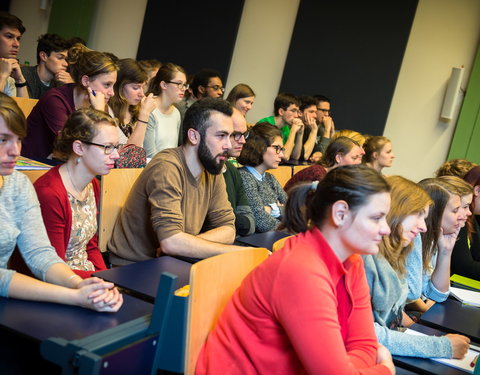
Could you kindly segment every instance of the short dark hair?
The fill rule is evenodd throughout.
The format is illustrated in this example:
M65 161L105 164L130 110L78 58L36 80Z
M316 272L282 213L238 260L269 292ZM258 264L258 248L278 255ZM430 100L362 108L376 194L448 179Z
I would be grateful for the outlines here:
M237 159L240 164L255 167L259 165L263 162L263 156L267 149L274 141L276 137L282 137L281 131L275 126L265 122L260 122L250 129L249 136L246 142L243 146L241 154Z
M232 106L225 100L218 98L206 98L195 102L192 106L187 109L183 122L183 143L187 145L188 139L188 130L193 129L199 132L202 137L205 135L206 131L210 125L210 117L213 112L219 112L227 116L232 116L233 112Z
M300 104L299 108L302 112L306 109L312 106L317 106L317 101L314 97L310 96L302 96L298 99L300 100Z
M0 12L0 30L4 28L4 27L8 27L14 29L18 29L21 34L23 34L26 30L26 29L23 25L22 21L17 17L7 12Z
M202 69L194 75L190 86L193 93L195 97L198 97L198 87L201 86L205 87L209 84L208 83L211 78L217 77L221 79L220 73L216 70L212 69Z
M39 37L37 41L37 64L40 63L40 52L45 52L49 57L52 52L60 52L65 51L67 52L70 46L70 43L62 37L56 34L44 34Z
M249 97L255 97L255 94L251 87L246 84L240 83L233 87L231 91L229 93L226 99L229 103L230 102L234 107L237 100Z
M317 103L317 106L319 102L326 102L331 103L331 100L327 97L323 95L319 94L317 94L313 96L317 101L316 105Z
M327 168L331 168L337 163L336 158L337 154L345 155L352 150L353 147L356 146L361 147L356 141L348 137L341 136L330 142L326 149L324 154L321 160L320 159L320 164Z
M277 116L279 115L279 111L280 109L287 110L288 107L293 104L299 106L300 106L300 103L298 99L295 95L287 93L279 93L275 99L274 104L274 115Z

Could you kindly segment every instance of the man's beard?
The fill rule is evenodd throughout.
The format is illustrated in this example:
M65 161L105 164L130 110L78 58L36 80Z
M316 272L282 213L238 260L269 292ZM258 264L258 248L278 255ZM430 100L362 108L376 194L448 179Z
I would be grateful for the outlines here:
M217 175L221 173L224 167L226 160L221 160L217 162L215 157L222 156L228 157L227 152L222 153L215 156L212 155L205 142L203 138L200 141L198 151L198 155L201 163L204 167L210 174Z

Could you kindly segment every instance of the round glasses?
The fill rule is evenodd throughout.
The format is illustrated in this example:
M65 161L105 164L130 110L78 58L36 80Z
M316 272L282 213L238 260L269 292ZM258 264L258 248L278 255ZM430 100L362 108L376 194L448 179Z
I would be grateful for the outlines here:
M115 150L119 151L124 145L123 144L113 145L105 145L91 142L85 141L80 141L83 143L90 145L92 145L104 148L104 151L105 155L109 155L113 153L114 149Z
M274 148L277 154L283 153L285 152L285 148L279 145L272 145L268 146Z
M231 135L235 141L239 141L242 137L243 136L245 140L248 139L249 135L249 131L247 131L243 133L239 132L233 132Z

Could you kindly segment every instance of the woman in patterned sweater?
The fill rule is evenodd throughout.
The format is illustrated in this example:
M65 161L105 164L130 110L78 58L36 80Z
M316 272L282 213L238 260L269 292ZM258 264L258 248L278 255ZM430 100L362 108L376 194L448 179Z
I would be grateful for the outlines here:
M256 227L256 232L264 232L275 229L280 223L284 206L287 196L280 184L275 177L266 171L269 169L276 169L281 161L284 149L280 130L268 124L260 123L253 127L240 155L237 161L245 167L239 169L243 182L246 194L255 217Z

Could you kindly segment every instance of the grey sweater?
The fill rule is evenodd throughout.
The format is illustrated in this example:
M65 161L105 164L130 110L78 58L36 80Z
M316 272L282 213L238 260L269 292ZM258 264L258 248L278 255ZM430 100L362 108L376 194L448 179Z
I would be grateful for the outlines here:
M411 356L420 357L436 357L451 358L452 354L452 348L449 339L445 337L427 336L419 336L409 335L394 328L391 328L394 323L401 320L404 306L407 298L408 288L405 279L399 276L384 257L380 256L367 255L363 256L365 269L368 283L370 288L371 299L377 337L380 343L387 347L393 355Z
M48 238L42 218L38 200L32 185L26 176L16 170L12 175L3 177L4 181L0 193L0 296L7 297L11 280L15 271L7 270L7 263L16 245L17 245L26 263L34 275L44 281L46 272L53 264L64 263L57 255Z

